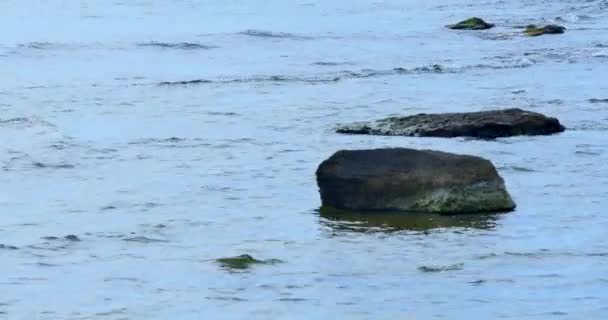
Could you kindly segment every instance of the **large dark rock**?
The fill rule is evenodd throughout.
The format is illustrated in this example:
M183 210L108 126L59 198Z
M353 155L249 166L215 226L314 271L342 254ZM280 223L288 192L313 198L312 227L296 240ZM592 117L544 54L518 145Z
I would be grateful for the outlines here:
M448 214L509 211L515 208L515 204L506 190L503 179L499 175L491 162L479 157L454 154L436 151L396 148L388 149L338 151L319 166L316 175L323 205L335 208L361 211L372 210L384 210Z
M455 24L445 26L450 29L461 30L482 30L489 29L495 26L493 25L495 24L488 23L483 20L483 19L475 17L470 18Z
M403 117L392 117L370 122L359 122L338 126L337 133L380 135L404 136L439 137L457 137L462 136L489 139L521 135L546 135L561 132L566 130L557 119L545 116L539 113L514 108L510 109L463 113L423 114Z

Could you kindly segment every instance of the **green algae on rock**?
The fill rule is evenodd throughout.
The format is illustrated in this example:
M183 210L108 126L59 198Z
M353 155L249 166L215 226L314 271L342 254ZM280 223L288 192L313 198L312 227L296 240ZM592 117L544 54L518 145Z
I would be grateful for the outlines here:
M548 25L541 27L534 25L528 25L524 31L525 34L529 36L538 36L548 34L562 34L565 32L566 28L562 26L556 25Z
M246 254L237 256L233 257L229 257L216 259L216 262L220 264L223 267L230 269L249 269L252 265L261 264L275 264L283 261L276 259L260 260L256 259L250 255Z
M367 150L343 150L337 152L319 166L316 173L323 206L356 211L400 211L406 213L424 213L455 214L511 211L515 208L515 204L506 189L502 179L491 162L476 156L462 155L430 150L420 150L401 148L387 148Z
M446 26L447 28L457 30L482 30L489 29L495 26L493 25L495 24L488 23L483 20L483 19L475 17L474 17L467 19L456 24Z

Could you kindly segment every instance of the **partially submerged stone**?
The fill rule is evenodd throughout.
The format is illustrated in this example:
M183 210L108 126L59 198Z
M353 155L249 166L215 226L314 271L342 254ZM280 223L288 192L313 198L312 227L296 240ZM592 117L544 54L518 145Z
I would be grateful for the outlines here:
M258 264L273 264L282 262L276 259L263 260L259 260L247 254L237 256L233 257L229 257L216 259L216 263L217 262L223 267L231 269L247 269L253 265Z
M483 19L475 17L474 17L467 19L456 24L450 25L445 26L450 29L461 30L482 30L489 29L495 26L493 25L495 24L488 23L483 20Z
M546 135L561 132L565 130L558 120L539 113L514 108L508 109L476 112L431 114L420 114L402 117L392 117L370 122L359 122L338 126L335 132L350 134L385 135L394 136L446 137L470 137L488 139L521 135Z
M538 36L548 34L561 34L565 32L566 28L562 26L556 25L548 25L540 27L541 26L531 25L527 25L525 31L523 32L529 36Z
M316 174L323 206L358 211L393 211L449 214L509 211L515 209L515 204L506 190L504 182L490 161L476 156L460 155L438 151L397 148L338 151L318 167Z

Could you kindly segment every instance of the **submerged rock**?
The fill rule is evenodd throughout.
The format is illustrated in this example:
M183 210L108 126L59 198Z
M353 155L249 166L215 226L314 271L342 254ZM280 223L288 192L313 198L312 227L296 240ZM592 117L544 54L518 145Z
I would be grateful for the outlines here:
M587 100L589 101L587 102L594 103L608 103L608 98L606 99L602 99L592 98Z
M82 240L79 239L81 238L79 238L75 235L70 234L70 235L65 236L64 239L71 241L77 242Z
M432 272L438 272L453 271L462 270L464 265L463 263L459 263L457 264L442 266L435 265L427 266L421 266L417 269L423 272L429 273Z
M392 117L370 122L360 122L339 126L335 131L339 133L401 136L442 137L457 137L461 136L490 139L520 135L546 135L561 132L566 130L557 119L548 117L539 113L514 108L512 109L461 113L424 114L402 117Z
M525 30L524 33L530 36L538 36L548 34L561 34L565 32L566 28L562 26L556 25L548 25L541 27L534 25L528 25Z
M486 22L482 19L476 17L472 17L472 18L467 19L456 24L450 25L445 26L450 29L461 30L483 30L492 28L495 25Z
M391 149L357 150L338 151L318 167L316 174L323 206L358 211L374 210L448 214L509 211L514 209L515 205L505 188L504 182L491 162L479 157L427 150L419 150L400 148Z
M233 257L229 257L216 259L216 262L220 264L223 267L231 269L246 269L256 264L271 264L280 263L281 261L277 259L261 260L256 259L248 254L244 254L237 256Z

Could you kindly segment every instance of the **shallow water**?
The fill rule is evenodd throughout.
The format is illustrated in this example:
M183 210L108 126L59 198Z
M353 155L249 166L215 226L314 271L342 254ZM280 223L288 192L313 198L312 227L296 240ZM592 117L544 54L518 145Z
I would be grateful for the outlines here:
M43 1L7 1L0 3L2 37L0 47L0 133L4 138L0 155L0 204L4 214L0 226L0 319L438 319L600 319L608 317L608 248L607 231L608 165L608 84L608 1L571 1L330 1ZM479 155L494 161L519 207L513 213L472 217L366 217L319 211L320 202L314 176L317 165L338 149L386 146L426 148ZM562 134L545 137L521 137L488 141L453 139L351 136L332 133L334 124L422 112L469 111L516 106L558 117L568 130ZM282 263L233 272L220 267L213 259L247 253L259 259L280 259ZM564 35L526 38L511 26L556 22L569 28ZM473 15L483 16L499 26L485 32L453 32L442 27Z

